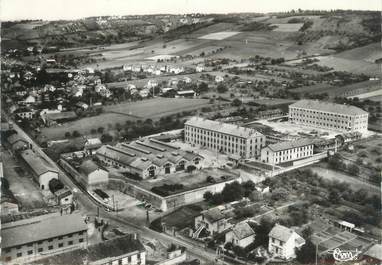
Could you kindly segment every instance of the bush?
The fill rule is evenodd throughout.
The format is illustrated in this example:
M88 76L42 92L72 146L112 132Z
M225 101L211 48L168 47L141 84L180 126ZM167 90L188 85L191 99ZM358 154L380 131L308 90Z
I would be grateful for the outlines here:
M63 188L64 188L64 186L62 182L58 179L51 179L49 182L49 188L52 193L54 193L59 190Z
M186 170L186 172L191 173L195 170L196 170L196 167L193 165L189 165Z

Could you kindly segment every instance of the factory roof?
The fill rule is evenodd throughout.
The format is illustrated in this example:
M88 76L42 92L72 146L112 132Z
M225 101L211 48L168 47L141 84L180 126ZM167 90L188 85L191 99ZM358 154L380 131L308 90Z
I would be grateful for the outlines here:
M273 144L268 145L267 147L273 151L275 152L280 151L287 150L300 147L311 145L313 145L313 141L310 139L298 139L300 140L286 141L280 142Z
M47 161L46 161L31 150L29 148L28 150L24 150L21 154L21 156L24 160L34 172L37 176L39 176L49 171L56 172L58 172L50 165L49 165Z
M362 115L367 114L369 113L357 107L350 105L340 104L315 100L300 100L295 103L290 105L289 107L293 107L300 108L315 110L328 112L341 114L346 115Z
M81 215L77 214L68 214L70 215L54 216L55 217L50 216L45 218L40 217L36 217L2 225L1 233L2 241L2 248L12 247L26 244L38 241L78 232L87 230L87 227Z
M238 137L247 138L253 136L259 136L262 134L257 131L251 128L242 127L240 126L226 123L210 120L195 116L195 117L190 118L185 124L186 125L200 128L211 131L216 131L221 133L226 134L232 135Z

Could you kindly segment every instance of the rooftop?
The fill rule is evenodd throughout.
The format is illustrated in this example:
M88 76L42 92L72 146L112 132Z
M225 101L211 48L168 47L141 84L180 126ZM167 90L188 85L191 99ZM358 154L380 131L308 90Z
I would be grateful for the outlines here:
M85 259L92 264L97 261L107 259L113 260L113 257L117 257L131 253L136 252L144 252L145 249L141 242L132 235L127 235L125 236L116 238L109 240L93 245L88 246L88 249L78 249L60 254L36 261L32 264L51 265L49 264L62 265L80 265L84 264Z
M272 229L269 234L269 238L270 237L274 238L283 242L287 242L294 232L295 234L294 230L278 224L276 224Z
M290 107L294 107L307 109L323 111L334 113L337 113L347 115L362 115L367 114L369 113L357 107L350 105L338 104L330 102L327 102L315 100L300 100L295 103L290 105Z
M11 135L7 138L7 140L12 146L15 143L19 141L23 141L23 142L27 143L24 138L23 138L16 133Z
M37 176L39 176L49 171L58 172L42 158L32 151L33 150L27 149L29 150L24 150L21 154L21 156L24 160L27 163Z
M233 233L235 234L238 239L244 239L255 234L255 233L248 223L244 222L240 222L242 223L237 223L232 229Z
M313 141L310 139L298 139L300 140L289 141L285 141L273 144L268 145L267 147L271 149L273 151L281 151L296 148L311 145L313 145Z
M364 253L364 255L380 260L382 260L382 244L374 244L373 246Z
M81 215L77 214L69 214L71 215L66 215L43 218L41 216L5 224L2 225L1 233L2 241L2 248L6 248L25 244L51 238L87 230L87 227Z
M80 166L79 171L87 175L95 171L100 168L94 161L90 160L85 160Z
M209 222L213 223L216 222L225 218L225 216L219 208L215 207L204 211L202 213L205 219L206 218Z
M262 134L257 131L253 129L231 124L219 122L217 121L209 120L199 117L193 116L195 117L190 118L185 124L191 126L200 128L211 131L218 131L222 133L231 135L239 137L246 138L253 136L259 136Z
M45 114L46 118L52 120L69 119L73 119L77 117L76 113L73 111L65 111L67 112L51 113L47 113Z

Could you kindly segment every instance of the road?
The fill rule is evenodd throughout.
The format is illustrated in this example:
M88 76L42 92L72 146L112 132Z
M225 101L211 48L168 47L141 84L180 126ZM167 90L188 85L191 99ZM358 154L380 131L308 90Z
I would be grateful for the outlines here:
M178 238L172 237L166 234L156 232L144 226L144 224L139 225L132 223L121 217L118 217L116 213L107 211L102 207L98 207L98 206L88 195L84 193L60 167L46 155L37 143L16 124L12 120L13 124L13 129L22 137L31 144L32 150L38 154L58 170L60 180L72 190L79 190L75 193L75 197L80 205L82 206L87 213L92 213L96 215L99 208L99 213L100 217L106 220L110 220L118 225L126 228L130 231L138 233L145 237L153 238L161 240L169 244L173 243L182 246L186 247L189 253L203 261L214 262L216 257L214 252L211 250L207 250L196 245L193 245L185 241ZM2 112L5 118L10 121L9 117Z

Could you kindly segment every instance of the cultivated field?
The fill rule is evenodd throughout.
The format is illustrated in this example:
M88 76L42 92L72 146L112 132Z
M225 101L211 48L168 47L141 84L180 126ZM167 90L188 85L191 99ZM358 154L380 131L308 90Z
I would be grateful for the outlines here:
M41 129L41 134L45 136L49 140L64 138L65 132L70 132L77 131L84 135L90 134L91 129L96 129L100 127L104 127L106 131L111 127L113 127L116 123L123 124L128 120L137 120L139 119L144 120L149 118L154 119L170 115L184 111L188 111L198 109L203 107L209 105L209 101L205 99L188 99L166 98L156 98L132 103L128 102L115 105L104 106L104 113L97 116L83 118L75 121L65 123L60 126L44 128Z
M380 65L373 63L361 60L347 59L339 57L339 55L332 55L328 56L324 56L318 57L319 60L320 61L316 64L324 66L331 67L335 70L340 71L345 71L360 74L364 74L374 76L378 76L380 73Z
M273 31L278 32L296 32L302 27L303 23L287 23L285 24L273 24L270 26L275 26L278 28L273 29Z
M218 40L222 40L231 37L240 33L241 32L233 31L221 31L223 32L218 32L212 33L199 37L201 39Z

